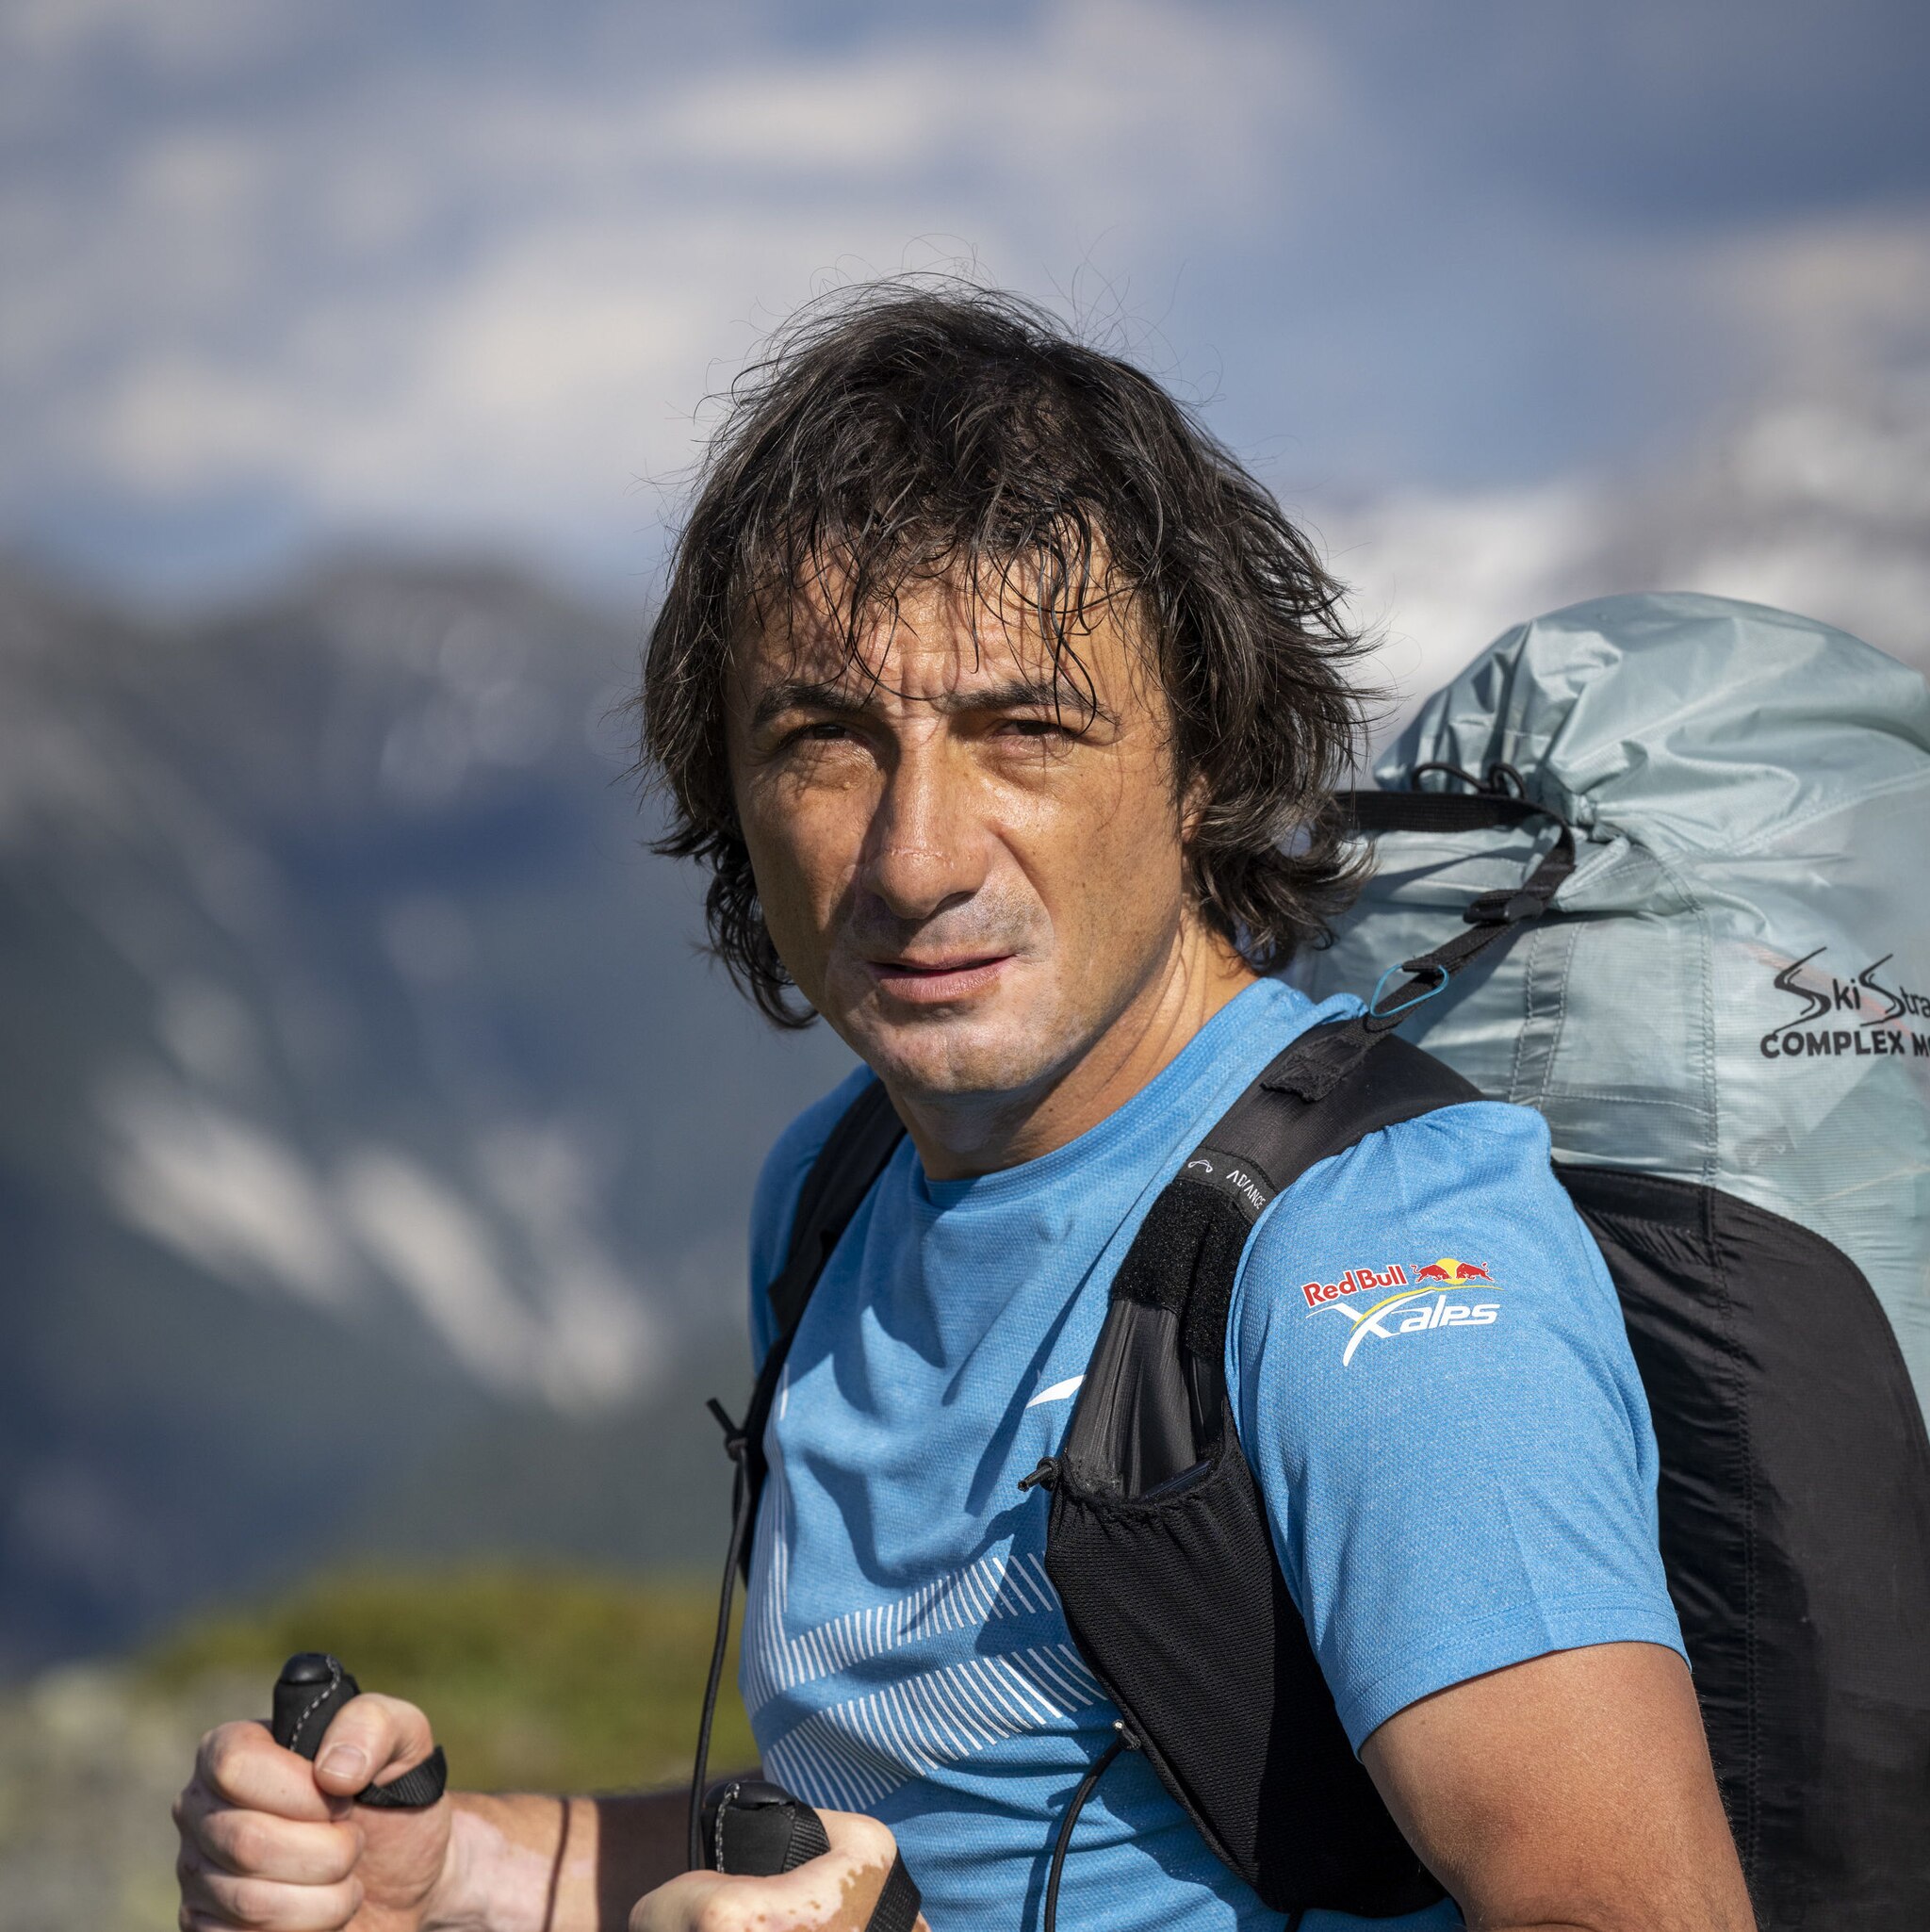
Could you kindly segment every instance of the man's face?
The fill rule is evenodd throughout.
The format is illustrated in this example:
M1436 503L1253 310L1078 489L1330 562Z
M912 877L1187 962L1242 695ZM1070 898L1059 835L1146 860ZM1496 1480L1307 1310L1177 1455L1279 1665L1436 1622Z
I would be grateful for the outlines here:
M967 605L951 589L934 585L903 598L894 622L880 613L853 659L837 630L810 606L744 646L733 667L728 747L736 799L768 929L797 987L848 1044L904 1097L936 1103L1041 1093L1094 1048L1173 959L1186 915L1182 845L1163 697L1129 617L1104 604L1072 641L1087 681L1057 679L1033 616L1014 604L1004 620L981 604L974 637Z

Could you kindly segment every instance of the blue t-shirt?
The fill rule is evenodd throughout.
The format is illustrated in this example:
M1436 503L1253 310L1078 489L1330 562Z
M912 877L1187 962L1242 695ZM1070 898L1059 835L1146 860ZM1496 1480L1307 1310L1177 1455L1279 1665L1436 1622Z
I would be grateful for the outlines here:
M814 1804L873 1812L894 1828L936 1932L1037 1926L1054 1833L1075 1784L1111 1740L1115 1709L1079 1658L1042 1564L1049 1498L1017 1482L1060 1445L1118 1266L1153 1199L1239 1091L1304 1026L1360 1009L1349 999L1316 1007L1284 983L1264 980L1230 1002L1143 1090L1081 1138L1034 1161L968 1181L930 1182L907 1138L828 1262L794 1340L765 1440L771 1472L756 1531L740 1680L768 1775ZM1259 1481L1284 1574L1354 1746L1398 1710L1445 1686L1553 1650L1627 1639L1681 1647L1657 1550L1655 1439L1610 1277L1551 1171L1546 1125L1527 1109L1476 1102L1379 1131L1311 1171L1268 1207L1247 1245L1228 1325L1226 1369L1240 1441ZM1282 1924L1210 1851L1139 1755L1122 1755L1081 1814L1061 1887L1060 1924L1121 1932L1223 1932ZM786 1130L764 1167L752 1217L753 1335L760 1357L771 1339L762 1286L780 1269L803 1175L865 1076L861 1071ZM1398 1922L1310 1912L1303 1931L1458 1925L1448 1903Z

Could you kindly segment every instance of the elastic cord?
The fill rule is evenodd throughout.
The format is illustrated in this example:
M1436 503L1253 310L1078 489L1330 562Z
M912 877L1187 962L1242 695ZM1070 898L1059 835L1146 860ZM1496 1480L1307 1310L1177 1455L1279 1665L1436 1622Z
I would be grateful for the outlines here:
M702 1710L693 1774L688 1824L689 1870L709 1869L702 1831L702 1809L706 1785L709 1747L728 1645L732 1603L740 1559L751 1513L751 1491L744 1462L745 1436L733 1426L714 1400L711 1405L727 1430L727 1448L736 1465L732 1527L719 1596L718 1616Z
M1057 1897L1064 1865L1075 1823L1102 1776L1123 1750L1137 1747L1137 1741L1120 1721L1114 1726L1119 1735L1088 1770L1076 1790L1055 1839L1044 1903L1041 1932L1055 1932Z

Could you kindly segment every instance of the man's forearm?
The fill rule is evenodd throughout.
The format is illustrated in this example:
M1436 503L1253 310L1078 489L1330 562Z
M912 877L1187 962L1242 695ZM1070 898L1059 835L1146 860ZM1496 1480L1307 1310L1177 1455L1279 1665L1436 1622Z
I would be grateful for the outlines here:
M687 1795L679 1791L595 1798L457 1793L446 1875L427 1923L436 1932L623 1932L635 1900L685 1869Z

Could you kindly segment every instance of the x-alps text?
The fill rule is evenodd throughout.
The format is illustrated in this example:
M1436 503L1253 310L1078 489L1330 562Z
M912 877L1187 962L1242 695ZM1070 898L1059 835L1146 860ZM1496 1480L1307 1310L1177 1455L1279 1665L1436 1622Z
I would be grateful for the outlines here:
M1493 1301L1463 1302L1451 1298L1451 1288L1473 1281L1493 1286L1491 1274L1483 1264L1445 1257L1412 1269L1397 1262L1381 1269L1362 1266L1348 1269L1336 1282L1305 1282L1301 1290L1311 1315L1330 1308L1347 1318L1351 1328L1343 1353L1343 1367L1349 1365L1362 1343L1371 1336L1384 1341L1455 1327L1485 1327L1497 1321L1501 1304Z

